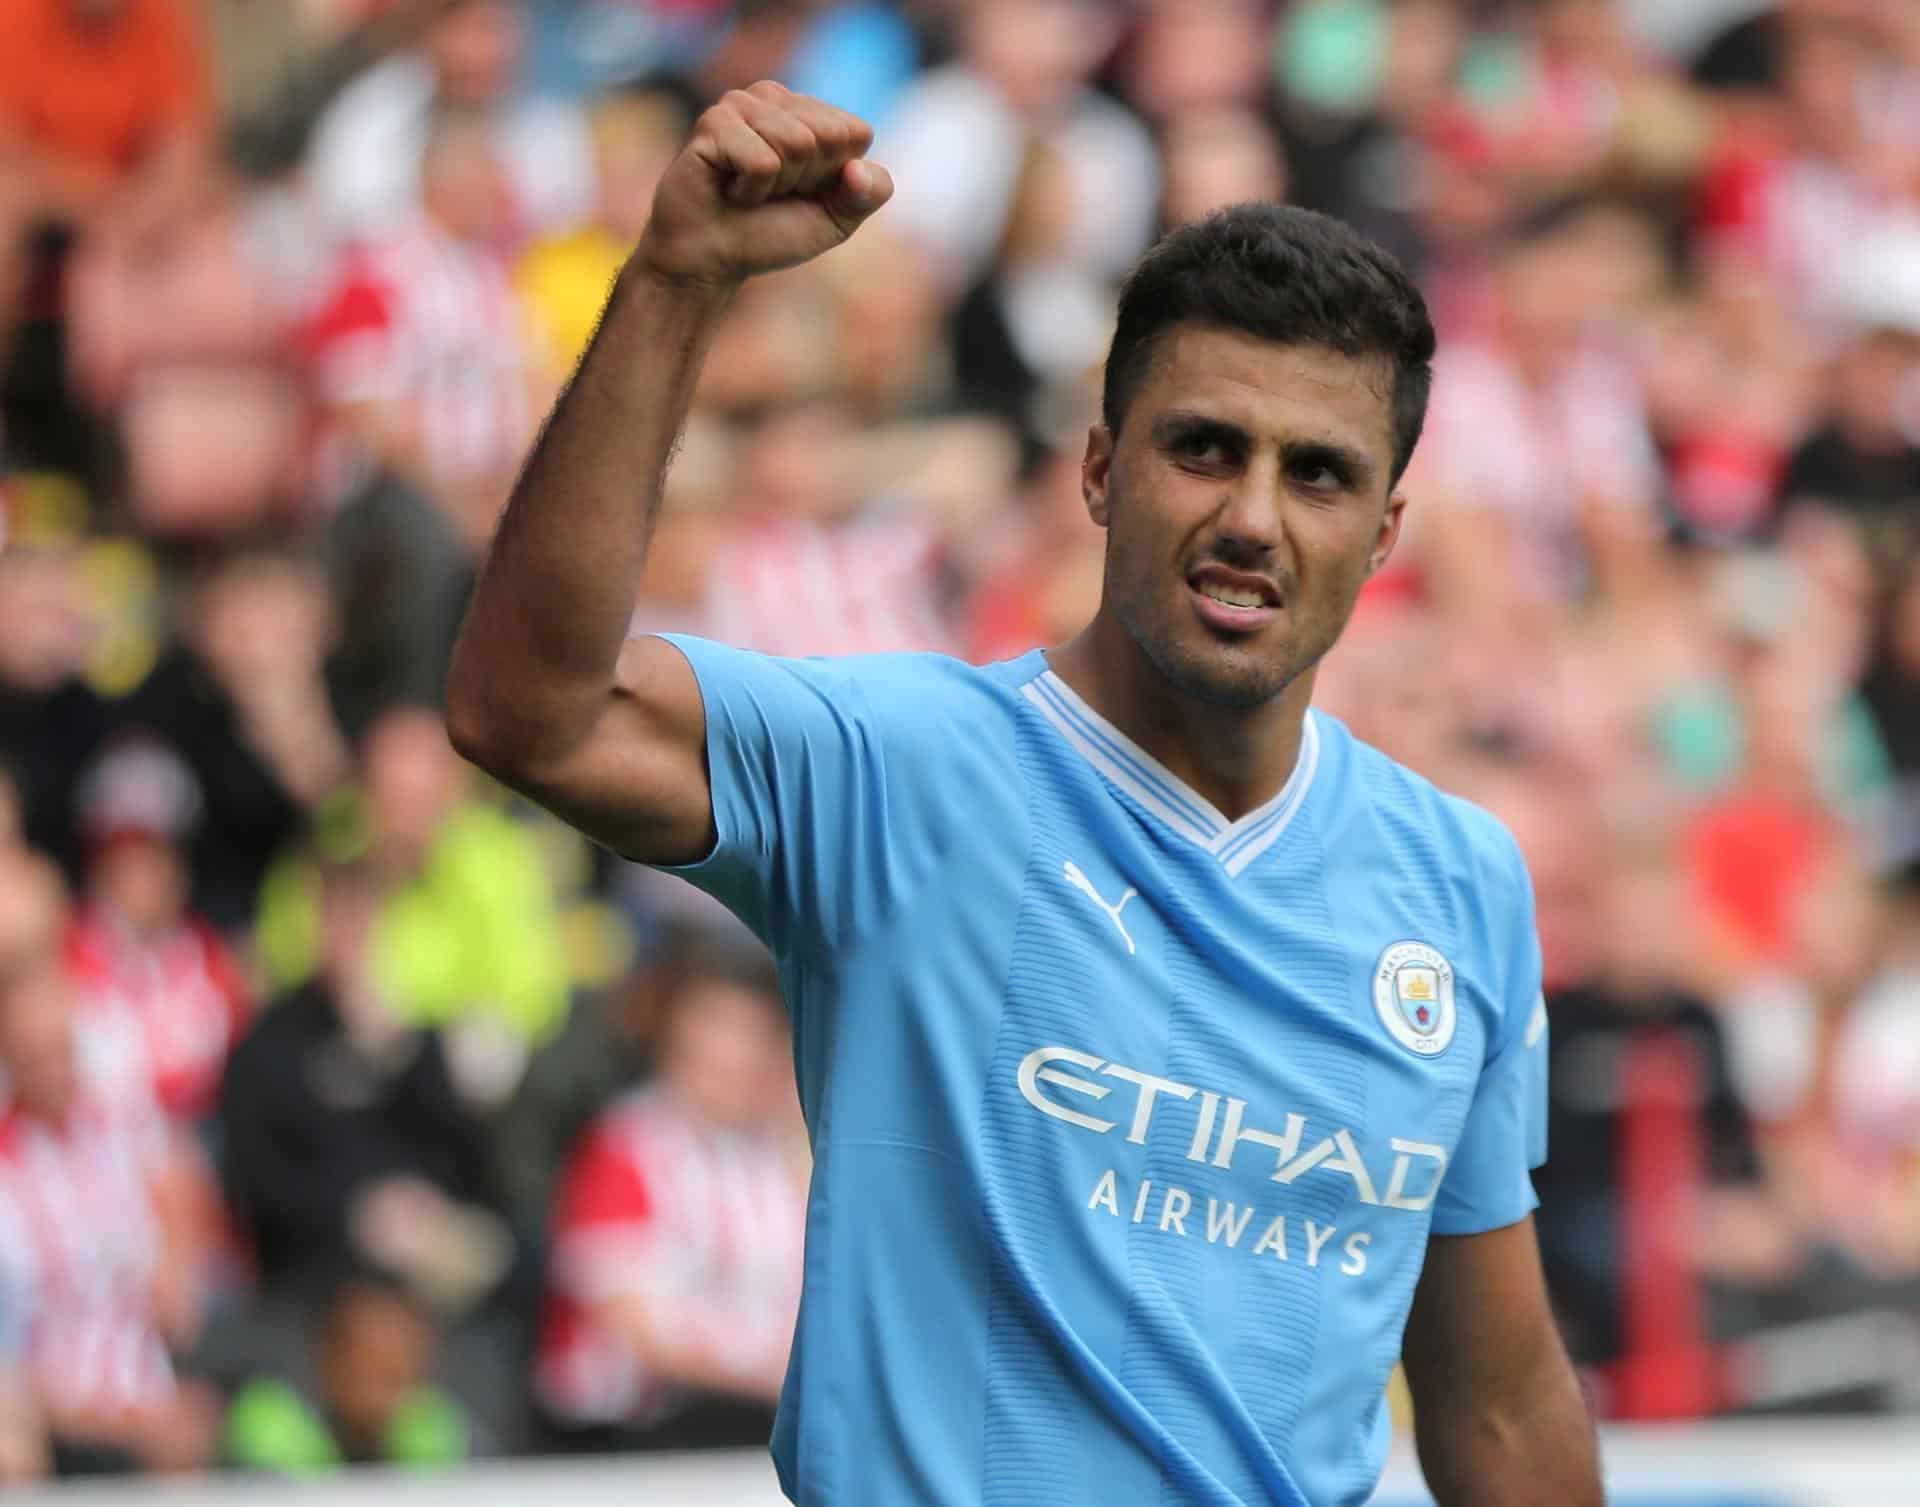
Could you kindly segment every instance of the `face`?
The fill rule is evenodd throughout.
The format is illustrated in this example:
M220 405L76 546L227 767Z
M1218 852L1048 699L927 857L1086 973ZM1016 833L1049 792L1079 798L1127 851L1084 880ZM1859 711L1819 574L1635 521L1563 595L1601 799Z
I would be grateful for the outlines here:
M419 865L460 795L460 771L437 714L415 708L399 708L385 714L369 732L363 756L364 776L375 828L385 849L399 868Z
M428 1381L435 1344L431 1328L411 1306L390 1295L369 1288L346 1296L331 1314L320 1359L321 1381L331 1415L363 1447L377 1445L405 1398Z
M123 837L109 844L95 859L89 879L94 892L133 929L150 934L162 933L179 924L185 913L190 892L190 876L181 851L165 840L143 836Z
M501 0L472 0L445 13L429 33L426 46L442 96L462 104L485 106L496 103L509 91L519 67L522 39L520 15L516 7Z
M718 1125L745 1127L763 1123L768 1115L767 1085L783 1046L777 1005L746 986L720 980L704 980L692 985L673 1005L664 1034L662 1069L677 1094L704 1118Z
M1109 530L1102 611L1117 618L1157 670L1182 694L1211 705L1250 710L1270 701L1315 665L1341 634L1364 582L1384 563L1398 534L1404 501L1391 495L1391 370L1382 361L1350 358L1316 346L1284 346L1215 326L1181 326L1168 330L1130 401L1117 438L1096 427L1083 468L1083 489L1093 521Z

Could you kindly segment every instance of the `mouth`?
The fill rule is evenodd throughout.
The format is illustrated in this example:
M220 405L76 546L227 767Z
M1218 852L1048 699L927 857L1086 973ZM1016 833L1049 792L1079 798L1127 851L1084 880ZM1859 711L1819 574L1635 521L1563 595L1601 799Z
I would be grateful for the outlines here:
M1197 615L1212 627L1231 633L1245 634L1257 631L1275 619L1282 609L1283 601L1278 585L1265 576L1235 571L1215 563L1198 568L1188 577L1187 584Z

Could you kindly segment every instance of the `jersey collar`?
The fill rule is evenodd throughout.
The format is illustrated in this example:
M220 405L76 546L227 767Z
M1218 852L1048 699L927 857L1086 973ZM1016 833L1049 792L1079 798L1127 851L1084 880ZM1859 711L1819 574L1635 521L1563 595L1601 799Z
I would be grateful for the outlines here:
M1178 834L1215 856L1231 876L1236 876L1283 834L1304 801L1317 769L1320 743L1316 715L1310 707L1304 719L1300 750L1293 772L1276 796L1235 821L1229 821L1213 805L1094 710L1050 668L1021 687L1022 693L1081 755L1109 781Z

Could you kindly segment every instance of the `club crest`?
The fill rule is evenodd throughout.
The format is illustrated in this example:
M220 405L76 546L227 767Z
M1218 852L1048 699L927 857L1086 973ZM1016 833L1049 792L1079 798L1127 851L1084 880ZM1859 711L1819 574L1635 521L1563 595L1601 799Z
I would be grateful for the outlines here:
M1453 969L1439 950L1418 941L1401 941L1387 947L1381 955L1373 976L1373 996L1377 1014L1390 1034L1407 1049L1425 1058L1444 1052L1454 1036L1456 1021Z

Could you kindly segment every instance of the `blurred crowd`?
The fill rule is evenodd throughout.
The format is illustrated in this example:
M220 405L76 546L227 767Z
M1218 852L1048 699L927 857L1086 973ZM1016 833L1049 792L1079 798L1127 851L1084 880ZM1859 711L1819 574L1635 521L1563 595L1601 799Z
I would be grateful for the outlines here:
M1092 611L1102 555L1077 482L1118 277L1158 231L1238 200L1282 197L1349 219L1406 259L1432 301L1443 344L1403 542L1322 674L1320 703L1381 747L1510 823L1535 874L1553 1028L1552 1161L1539 1177L1541 1242L1567 1336L1607 1415L1920 1404L1897 1351L1784 1343L1850 1313L1889 1336L1920 1321L1920 5L1877 0L0 0L0 1481L82 1471L444 1463L481 1453L764 1440L796 1304L807 1164L775 979L755 943L678 881L616 862L487 785L451 754L435 703L475 562L539 419L583 348L663 167L702 106L768 76L869 118L899 197L845 249L746 288L707 365L633 620L787 654L925 648L988 661L1066 636Z

